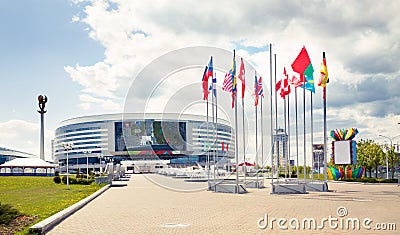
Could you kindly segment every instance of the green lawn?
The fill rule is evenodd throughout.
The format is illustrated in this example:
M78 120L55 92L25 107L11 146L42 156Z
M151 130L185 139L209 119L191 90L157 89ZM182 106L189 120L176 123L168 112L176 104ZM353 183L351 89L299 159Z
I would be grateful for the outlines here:
M53 177L34 177L22 176L18 177L10 176L0 176L0 200L1 204L10 204L23 213L27 215L33 215L38 216L38 220L35 223L45 219L50 216L85 198L104 186L95 184L89 185L69 185L69 190L67 190L65 184L55 184L53 181Z

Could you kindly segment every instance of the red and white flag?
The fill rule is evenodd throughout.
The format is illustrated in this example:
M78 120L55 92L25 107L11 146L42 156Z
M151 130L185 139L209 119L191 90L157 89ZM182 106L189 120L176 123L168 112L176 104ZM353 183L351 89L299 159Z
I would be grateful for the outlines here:
M284 67L284 73L285 77L277 82L276 85L276 92L279 92L280 96L284 99L285 99L285 96L289 94L291 91L289 84L288 73L287 75L286 70Z
M245 69L244 65L243 58L241 58L241 64L239 73L238 77L241 81L242 85L242 99L244 98L245 90Z

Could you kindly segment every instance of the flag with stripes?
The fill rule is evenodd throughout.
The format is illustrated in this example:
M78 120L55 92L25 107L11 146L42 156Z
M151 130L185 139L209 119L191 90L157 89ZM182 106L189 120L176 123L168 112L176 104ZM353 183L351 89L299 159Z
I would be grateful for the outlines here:
M257 81L257 76L255 75L254 91L255 95L255 104L253 105L257 106L259 101L259 96L264 97L263 93L263 89L262 78L261 76Z
M232 87L233 83L232 76L232 70L231 70L227 73L226 73L223 83L222 89L223 91L232 92Z

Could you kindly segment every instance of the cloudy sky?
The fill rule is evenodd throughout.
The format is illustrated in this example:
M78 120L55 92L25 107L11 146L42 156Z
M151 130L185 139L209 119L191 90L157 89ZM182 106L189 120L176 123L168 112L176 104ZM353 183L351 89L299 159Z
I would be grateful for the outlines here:
M125 100L153 104L151 111L164 111L168 104L178 109L172 111L200 112L203 106L190 105L202 100L200 81L203 68L213 54L216 67L220 68L220 80L232 61L219 54L186 53L181 57L177 56L182 48L192 49L197 47L216 48L230 52L235 49L238 56L244 59L249 69L253 67L264 80L266 93L269 94L269 44L272 44L272 53L276 55L276 71L278 79L282 78L283 67L287 68L289 74L295 74L290 67L303 45L307 48L315 71L314 76L317 81L323 51L326 52L330 81L328 88L328 129L357 127L360 132L356 139L367 138L383 142L388 140L378 135L394 137L400 134L400 79L400 19L397 1L218 1L131 1L123 0L105 1L18 0L3 2L0 17L0 72L1 84L0 146L39 154L39 115L37 111L37 96L42 93L48 96L46 120L46 158L50 158L50 140L54 135L55 128L65 119L86 115L131 111L125 104ZM322 92L318 86L314 99L314 142L322 142ZM137 77L142 74L163 81L154 89L153 97L134 90L147 84ZM245 109L251 129L254 117L250 91ZM265 96L265 126L269 126L269 96ZM247 73L247 87L253 87L253 74ZM174 74L160 74L158 70L163 71L164 65ZM191 61L194 68L178 70ZM227 101L221 109L230 112L228 96ZM176 60L166 59L172 53ZM170 100L177 99L180 103L176 105ZM311 114L307 103L307 118ZM283 126L283 119L279 118L279 126ZM294 104L293 94L289 103ZM183 97L189 97L190 104Z

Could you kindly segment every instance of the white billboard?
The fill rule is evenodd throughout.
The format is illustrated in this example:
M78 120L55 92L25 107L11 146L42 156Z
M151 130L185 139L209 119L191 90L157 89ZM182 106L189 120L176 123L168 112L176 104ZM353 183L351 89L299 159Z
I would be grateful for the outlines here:
M333 154L334 158L334 164L340 165L340 164L344 165L351 164L351 143L350 145L351 140L348 140L344 141L334 141L333 144L334 150Z

